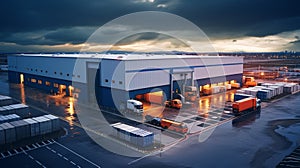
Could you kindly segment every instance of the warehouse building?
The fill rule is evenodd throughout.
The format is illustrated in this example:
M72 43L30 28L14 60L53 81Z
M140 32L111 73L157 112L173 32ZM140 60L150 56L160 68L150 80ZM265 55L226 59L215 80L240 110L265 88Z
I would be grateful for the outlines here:
M133 54L21 54L8 56L9 81L13 83L18 83L45 90L54 94L64 94L68 96L74 96L91 102L91 97L96 96L98 104L105 106L112 107L118 106L129 99L138 99L157 103L161 103L167 99L172 99L175 93L183 93L185 86L195 86L197 89L197 96L201 95L203 87L218 86L233 83L238 83L242 84L243 62L243 57L219 56L169 55Z

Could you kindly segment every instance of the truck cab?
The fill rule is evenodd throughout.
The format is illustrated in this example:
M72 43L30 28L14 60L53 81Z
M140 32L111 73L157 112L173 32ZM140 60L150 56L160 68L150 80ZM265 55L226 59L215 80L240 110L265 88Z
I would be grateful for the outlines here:
M128 111L131 111L138 114L143 114L143 106L142 102L136 100L130 99L132 100L127 100L127 106L126 106Z
M170 101L166 101L165 104L166 107L177 108L178 109L182 108L182 104L181 100L177 99L174 99Z

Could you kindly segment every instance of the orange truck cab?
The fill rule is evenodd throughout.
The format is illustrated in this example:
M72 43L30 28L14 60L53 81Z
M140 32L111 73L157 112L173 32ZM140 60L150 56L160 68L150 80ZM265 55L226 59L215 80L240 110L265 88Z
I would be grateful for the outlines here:
M177 132L182 133L183 133L183 134L188 132L188 128L187 127L184 123L178 122L172 120L166 119L161 119L161 126L162 128Z
M166 101L165 104L166 107L177 108L178 109L182 108L182 104L181 100L177 99L174 99L170 101Z

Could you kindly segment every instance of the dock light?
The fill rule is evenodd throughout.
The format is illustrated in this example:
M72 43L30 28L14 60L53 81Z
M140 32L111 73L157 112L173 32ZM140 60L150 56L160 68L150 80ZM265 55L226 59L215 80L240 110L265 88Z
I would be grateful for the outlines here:
M287 81L287 78L285 78L284 81Z
M265 75L264 74L264 72L261 72L261 76Z

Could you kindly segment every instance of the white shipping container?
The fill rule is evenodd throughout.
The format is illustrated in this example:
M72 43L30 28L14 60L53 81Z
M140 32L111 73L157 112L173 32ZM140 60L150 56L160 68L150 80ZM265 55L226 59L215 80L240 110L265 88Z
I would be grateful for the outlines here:
M273 86L273 85L268 88L270 88L274 89L275 93L276 96L280 94L279 87L277 86Z
M60 122L59 118L53 115L49 114L50 115L45 115L43 116L51 120L52 126L52 131L56 131L60 129Z
M20 121L14 121L9 123L14 126L16 131L16 138L17 140L21 140L25 138L30 137L30 127L28 123L22 120L18 120Z
M226 88L226 90L230 90L231 88L231 84L225 84Z
M30 136L33 137L39 135L40 135L40 131L39 124L38 122L30 118L22 120L26 122L30 125Z
M3 128L1 126L0 129L0 145L6 144L5 143L5 132Z
M52 127L51 120L42 116L33 118L32 119L38 122L39 124L40 129L40 133L41 135L44 134L50 133L52 131Z
M9 106L2 106L3 110L4 109L1 114L4 115L5 114L9 114L14 113L14 109Z
M8 144L16 141L16 134L14 126L9 123L2 123L1 125L0 123L0 127L3 128L3 129L5 133L5 143Z
M12 97L0 95L0 106L6 106L12 104L13 102L11 98Z
M236 93L245 94L245 91L243 90L236 90Z
M211 90L212 88L212 94L215 94L220 92L220 87L218 86L212 86Z
M261 90L266 90L270 92L270 95L272 99L275 95L275 93L274 89L270 88L266 88Z
M18 113L28 113L29 111L29 107L27 105L21 104L13 104L15 105L10 105L10 107L14 108L15 112Z

